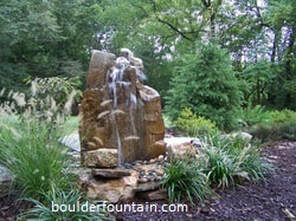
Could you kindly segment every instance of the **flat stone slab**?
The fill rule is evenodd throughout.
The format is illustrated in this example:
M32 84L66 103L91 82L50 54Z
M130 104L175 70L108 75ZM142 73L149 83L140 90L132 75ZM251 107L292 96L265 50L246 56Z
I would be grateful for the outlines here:
M95 177L112 178L120 178L126 176L130 176L131 174L130 170L118 168L113 168L115 169L92 169L92 175Z
M79 134L78 133L75 133L68 135L59 139L59 142L75 151L80 152L81 149L80 142Z
M168 195L167 195L166 191L158 189L158 190L142 192L137 193L137 196L141 198L142 199L150 201L159 200L161 200L168 199Z
M161 182L159 182L151 181L153 182L139 183L135 189L135 192L141 192L155 190L159 188L161 184L159 183Z

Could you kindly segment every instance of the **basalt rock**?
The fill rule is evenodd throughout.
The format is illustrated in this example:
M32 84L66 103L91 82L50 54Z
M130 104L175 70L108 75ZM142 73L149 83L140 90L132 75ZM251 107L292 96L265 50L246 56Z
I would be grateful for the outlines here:
M144 75L141 70L126 58L121 56L116 59L114 55L104 52L94 50L92 54L87 82L88 88L84 93L79 112L81 117L79 131L81 146L81 155L82 165L87 166L93 166L94 162L89 165L85 157L89 155L88 152L100 149L118 149L118 165L137 160L149 160L165 153L165 144L163 141L165 130L163 119L161 113L161 101L158 92L152 88L143 84Z

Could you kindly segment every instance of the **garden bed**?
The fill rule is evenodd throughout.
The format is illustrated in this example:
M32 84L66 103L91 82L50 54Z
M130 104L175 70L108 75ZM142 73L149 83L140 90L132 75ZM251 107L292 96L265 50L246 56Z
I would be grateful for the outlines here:
M273 162L276 168L274 173L264 181L257 184L246 184L245 185L218 191L220 198L206 201L204 206L200 205L190 208L190 213L125 213L117 214L117 219L120 220L292 220L290 212L296 216L296 142L280 142L269 145L265 145L264 151L264 155ZM160 204L164 202L156 202Z
M206 200L204 205L199 204L197 207L191 207L189 213L124 213L116 214L117 220L294 220L288 217L292 214L296 215L296 142L279 142L274 144L265 145L264 154L268 159L272 161L276 168L275 172L263 182L256 184L246 184L245 185L218 191L220 198ZM16 214L20 213L30 206L30 203L20 203L15 196L5 197L0 199L0 216L1 220L16 220ZM155 202L160 205L166 202L160 201Z

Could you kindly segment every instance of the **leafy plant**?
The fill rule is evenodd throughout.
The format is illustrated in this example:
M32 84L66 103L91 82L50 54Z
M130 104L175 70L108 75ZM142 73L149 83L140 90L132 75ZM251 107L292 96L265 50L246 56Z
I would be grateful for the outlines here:
M265 108L259 105L257 105L254 107L253 107L250 105L248 105L248 107L244 109L241 109L240 114L240 121L244 127L245 126L248 127L253 125L262 123L266 123L270 121L272 117L270 112L265 110Z
M255 181L259 181L260 179L264 179L268 173L270 171L273 169L271 165L260 156L260 149L257 147L252 146L248 146L235 157L235 161L246 174L248 174L248 178L251 180Z
M291 122L296 122L296 112L286 109L285 110L279 111L275 111L271 112L272 122L270 123L277 124Z
M23 192L24 196L33 198L38 200L43 198L42 192L50 191L53 184L62 189L68 188L72 177L65 173L70 163L69 155L67 153L58 142L58 131L45 122L37 122L33 120L29 121L20 121L12 126L3 124L1 117L0 122L1 125L0 130L0 162L10 170L15 177L15 181L18 188Z
M210 120L206 119L203 117L198 117L194 114L192 112L189 108L185 108L180 114L175 123L180 129L184 131L190 136L198 137L199 136L206 136L211 135L217 132L218 129L214 123Z
M245 140L240 139L231 137L221 138L217 136L207 138L209 145L201 147L204 154L205 165L205 171L210 181L220 187L224 188L237 183L240 178L256 181L265 177L267 173L272 167L261 158L259 149L256 145L247 144Z
M212 42L206 45L198 42L195 48L190 50L192 52L181 56L179 64L175 69L174 75L170 83L170 89L166 98L167 102L166 111L174 119L176 119L181 111L187 107L191 109L193 113L211 120L221 129L225 129L229 130L238 126L237 123L236 115L242 101L242 94L239 88L241 83L236 77L232 69L230 57L224 49L222 49L216 44Z
M182 160L178 159L172 159L171 162L166 165L164 169L165 173L164 177L162 181L162 187L167 189L168 195L171 202L175 202L175 201L179 202L183 197L189 200L191 204L195 204L195 200L201 201L208 195L212 193L209 187L207 178L197 163L188 157Z
M271 121L268 123L255 125L249 129L250 133L254 136L258 138L263 141L285 139L292 140L296 140L296 112L289 110L285 110L281 111L272 111L271 114Z
M281 136L284 139L286 139L295 141L296 139L296 121L294 121L289 122L282 124L279 128Z
M222 187L224 188L229 186L230 185L234 184L234 177L237 176L246 176L234 162L233 158L224 150L211 146L213 147L205 148L204 151L207 160L206 173L211 183L217 184L218 187Z
M81 211L81 209L77 207L77 202L81 205L87 202L82 196L80 192L76 189L69 191L65 191L55 187L54 187L48 192L43 194L44 201L39 201L35 199L30 198L27 200L35 204L35 207L21 215L20 218L29 219L39 219L47 221L68 220L78 221L83 220L94 221L107 220L107 214L98 206L99 210L95 212L87 211ZM66 205L66 208L62 208L60 206L62 205ZM56 208L58 205L60 208Z

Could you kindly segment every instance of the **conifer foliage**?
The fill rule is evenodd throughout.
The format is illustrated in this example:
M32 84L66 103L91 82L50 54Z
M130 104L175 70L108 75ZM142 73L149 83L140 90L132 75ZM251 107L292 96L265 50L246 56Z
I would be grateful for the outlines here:
M181 110L187 107L199 116L203 116L213 121L222 129L230 129L236 126L235 115L237 111L240 107L241 101L240 83L237 79L233 70L232 69L230 57L225 50L220 48L217 44L207 44L197 43L194 52L186 54L180 58L180 64L175 70L174 76L171 82L169 93L167 100L167 110L169 115L175 120Z

